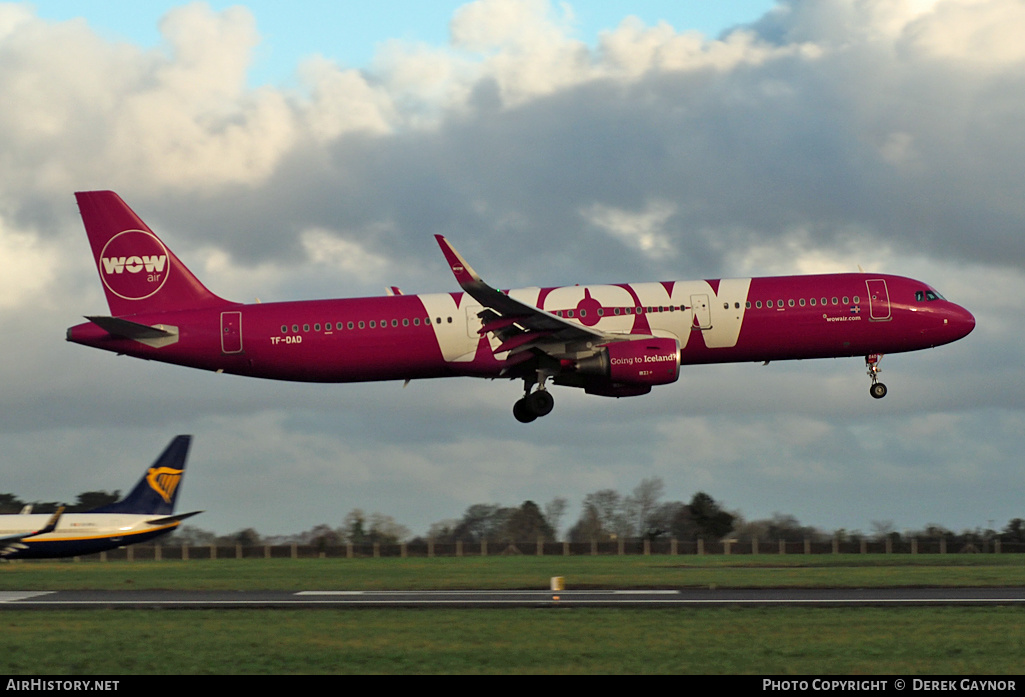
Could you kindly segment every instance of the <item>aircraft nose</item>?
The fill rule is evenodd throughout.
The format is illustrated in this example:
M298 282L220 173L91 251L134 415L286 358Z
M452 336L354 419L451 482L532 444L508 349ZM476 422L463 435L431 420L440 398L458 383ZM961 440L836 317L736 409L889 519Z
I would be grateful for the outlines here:
M952 335L951 341L957 340L966 336L974 330L976 322L974 317L967 309L953 304L948 312L944 314L944 318L945 330Z
M960 333L959 338L966 336L974 330L976 321L973 315L967 310L957 305L957 309L953 323Z
M953 303L948 302L930 312L931 320L927 326L922 328L922 337L927 337L930 346L938 346L959 340L972 332L975 326L975 318L969 311Z

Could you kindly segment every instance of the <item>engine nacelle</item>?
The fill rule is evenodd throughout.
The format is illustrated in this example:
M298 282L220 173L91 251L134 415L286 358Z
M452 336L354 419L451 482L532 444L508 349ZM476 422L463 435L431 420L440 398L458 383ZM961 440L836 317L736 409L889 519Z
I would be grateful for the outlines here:
M611 384L627 386L647 386L668 384L676 381L679 377L680 359L680 348L678 340L665 338L650 338L611 343L605 346L595 355L576 362L576 373L596 376L608 379Z

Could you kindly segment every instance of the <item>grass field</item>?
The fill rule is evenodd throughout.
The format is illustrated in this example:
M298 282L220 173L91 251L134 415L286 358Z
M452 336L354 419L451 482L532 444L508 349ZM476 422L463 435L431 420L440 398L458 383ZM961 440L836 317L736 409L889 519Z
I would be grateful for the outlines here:
M25 562L0 565L0 590L141 589L260 590L546 589L552 576L564 576L567 589L630 588L749 587L1025 586L1025 555L913 555L611 556L520 556L477 557L316 559L240 559L144 562Z
M0 610L0 675L269 674L346 673L669 673L853 675L1021 674L1025 652L1025 607L920 608L804 608L600 609L578 608L473 610L84 610L56 612L12 609ZM1025 584L1025 558L1018 555L920 556L895 555L776 557L513 557L410 559L238 560L93 563L14 563L0 566L0 591L93 588L299 589L546 588L552 575L564 576L568 588L648 588L717 587L1018 586Z

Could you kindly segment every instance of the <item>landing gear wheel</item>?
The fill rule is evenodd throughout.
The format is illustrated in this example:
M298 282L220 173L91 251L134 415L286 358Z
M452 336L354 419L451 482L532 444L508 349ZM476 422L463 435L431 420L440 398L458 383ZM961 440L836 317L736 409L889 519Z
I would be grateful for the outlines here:
M535 420L539 415L533 410L528 402L528 398L524 397L514 403L513 412L515 418L522 423L529 423Z
M522 423L529 423L540 417L548 415L554 409L554 398L545 390L537 390L526 395L514 404L513 411L515 418Z
M885 397L887 393L887 389L885 385L878 381L878 374L882 371L879 364L884 354L870 354L865 357L867 373L871 380L870 393L873 398L878 399Z
M554 399L548 391L544 390L537 390L526 398L531 410L535 413L537 417L542 417L548 415L554 409Z

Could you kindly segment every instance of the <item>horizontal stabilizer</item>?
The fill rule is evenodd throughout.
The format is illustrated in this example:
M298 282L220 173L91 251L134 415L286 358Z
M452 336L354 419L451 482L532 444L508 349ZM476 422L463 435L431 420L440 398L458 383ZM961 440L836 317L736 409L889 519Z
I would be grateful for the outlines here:
M177 327L161 325L152 326L135 322L121 318L106 316L86 316L86 319L112 335L129 339L157 348L176 343L178 339L178 331Z
M188 518L203 512L204 511L193 511L185 513L147 520L146 523L150 525L167 525L183 521Z

